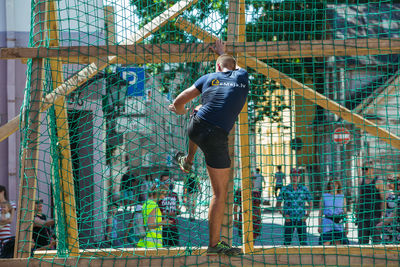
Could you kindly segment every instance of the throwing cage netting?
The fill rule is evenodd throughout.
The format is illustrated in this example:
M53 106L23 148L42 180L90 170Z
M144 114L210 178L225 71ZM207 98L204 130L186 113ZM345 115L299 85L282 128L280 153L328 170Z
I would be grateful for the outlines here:
M21 180L15 255L43 264L68 263L172 265L333 265L398 264L399 221L397 180L400 167L399 108L399 91L400 5L391 1L264 1L250 0L213 1L195 0L168 1L36 0L32 2L32 20L29 56L25 96L19 122L21 133ZM187 151L187 128L190 113L179 117L168 110L168 106L179 93L193 84L201 75L214 71L217 56L209 49L217 39L226 41L228 53L237 57L238 65L249 72L250 90L247 102L229 138L232 169L221 239L244 250L244 255L239 257L212 257L205 254L208 243L208 207L212 192L202 152L197 152L191 174L183 173L174 161L174 154ZM167 223L161 246L140 241L144 232L149 231L147 201L152 198L155 210L166 205L162 217ZM43 246L32 235L39 199L43 200L43 213L55 221L54 226L43 226L38 235L48 241ZM197 99L187 107L191 110L201 101ZM154 194L154 188L163 188L163 192Z

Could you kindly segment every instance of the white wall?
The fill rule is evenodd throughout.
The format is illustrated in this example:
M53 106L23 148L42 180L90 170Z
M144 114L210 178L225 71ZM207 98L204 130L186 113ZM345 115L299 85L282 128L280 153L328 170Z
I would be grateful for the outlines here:
M104 23L103 0L88 0L84 1L68 0L63 0L59 2L58 8L59 12L59 16L62 20L59 26L61 31L82 32L94 32L104 28Z
M7 27L6 20L8 18L14 18L14 25L8 29L9 31L24 32L29 32L30 26L30 19L31 5L30 0L0 0L0 31L6 31ZM14 5L14 8L11 6Z
M103 7L103 0L89 0L83 1L67 0L54 1L58 3L59 17L63 19L59 26L61 30L77 31L92 32L100 28L103 28L103 20L104 16ZM24 32L30 32L31 14L31 0L0 0L0 31L6 31L6 20L5 22L6 15L12 17L16 18L14 27L7 29L11 31ZM14 9L10 7L14 4Z

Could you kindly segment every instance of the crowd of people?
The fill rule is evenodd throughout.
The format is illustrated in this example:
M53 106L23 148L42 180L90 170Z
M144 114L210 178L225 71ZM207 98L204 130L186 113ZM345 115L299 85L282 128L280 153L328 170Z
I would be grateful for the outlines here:
M400 191L399 182L396 177L390 177L385 182L376 175L372 165L365 165L362 169L362 176L358 182L359 186L358 198L353 207L353 214L346 199L342 184L339 180L330 179L321 193L319 204L314 206L313 196L304 182L304 173L302 169L292 168L288 180L281 168L277 168L277 174L274 180L278 185L273 186L276 191L276 209L284 219L283 232L283 245L292 245L293 235L297 232L300 245L308 245L307 238L307 229L311 227L317 227L320 234L320 245L327 245L349 244L348 234L349 230L349 225L352 221L358 228L358 244L398 243L400 239ZM196 217L196 200L201 189L199 178L192 171L185 176L183 194L181 195L174 191L174 182L168 170L164 170L156 179L140 179L133 171L128 171L121 180L119 199L111 203L107 221L106 240L114 247L133 246L147 248L174 247L180 246L180 240L178 222L182 214L182 206L186 207L186 215L189 221ZM39 199L35 203L35 215L33 225L32 238L35 243L33 250L56 249L56 239L54 233L54 219L48 219L43 212L43 200ZM6 188L0 185L0 244L2 257L13 257L10 251L14 245L14 238L11 232L11 224L15 216L16 204L8 201ZM264 179L258 167L252 175L252 201L253 239L258 238L262 232L262 193L266 188ZM234 224L238 229L238 234L242 235L242 189L238 186L234 193ZM312 210L319 210L318 219L318 225L306 226ZM350 221L352 213L356 220Z
M179 196L174 190L175 184L170 174L170 170L164 170L157 178L151 179L149 175L144 179L137 175L133 171L129 171L122 176L119 197L120 201L113 201L107 221L105 241L109 241L110 245L118 247L128 246L147 247L170 247L179 246L178 216L180 215L184 204L191 221L195 218L196 202L200 188L200 183L198 177L193 173L185 175L183 195Z
M332 245L349 244L348 232L350 223L354 223L357 227L359 244L378 243L388 243L400 241L400 235L398 231L398 211L400 203L396 194L398 190L397 179L392 178L387 181L388 188L384 188L383 181L374 175L374 167L369 165L362 168L363 174L359 181L359 191L357 200L352 210L347 202L341 181L333 179L328 180L320 195L319 203L314 205L313 195L304 183L304 169L292 168L288 179L281 167L277 168L276 176L274 180L278 185L273 186L276 193L276 209L284 219L282 235L284 245L292 245L293 235L297 232L300 245L308 245L307 230L311 227L317 227L320 234L319 240L321 245ZM187 216L191 221L195 216L196 199L200 189L199 178L192 172L187 175L184 181L185 186L182 195L178 195L174 190L174 183L166 169L159 177L155 179L149 191L148 197L143 203L141 208L146 236L139 238L135 244L139 247L168 247L179 246L179 233L177 223L182 211L181 204L185 205ZM258 167L252 174L252 205L253 239L258 238L262 232L262 193L266 188L264 178L260 173ZM243 224L242 213L242 188L236 187L234 194L234 225L241 237ZM312 210L318 210L317 225L307 225ZM355 220L351 221L353 213ZM121 196L126 195L122 191ZM150 237L154 241L149 241Z
M351 213L351 208L346 200L341 181L332 179L327 180L327 186L323 189L318 207L319 211L318 220L318 231L320 234L320 244L327 245L349 244L348 233L352 215L356 218L353 221L357 228L357 233L358 243L362 245L366 244L399 243L400 239L400 190L398 177L389 177L385 181L376 174L374 164L370 162L364 165L361 169L362 174L359 179L358 184L358 196L353 207L353 213ZM312 197L308 189L304 184L302 180L302 170L292 168L290 176L291 180L289 184L285 186L281 186L281 180L286 178L279 167L274 181L280 184L277 186L280 192L277 196L277 207L285 219L284 245L290 245L295 228L301 245L307 245L306 235L307 227L306 222L313 207Z

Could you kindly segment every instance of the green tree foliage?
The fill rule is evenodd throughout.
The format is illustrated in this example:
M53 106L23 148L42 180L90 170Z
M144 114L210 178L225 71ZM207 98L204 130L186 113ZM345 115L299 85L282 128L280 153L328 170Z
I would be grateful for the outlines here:
M289 41L322 39L325 25L324 3L318 0L300 1L264 1L247 0L246 5L246 15L248 19L246 25L246 40L251 42L262 41ZM266 117L278 122L282 121L282 111L290 107L285 105L283 97L273 93L282 87L279 82L273 81L258 73L253 70L249 69L251 84L251 93L249 97L249 108L250 122L254 124ZM192 9L185 12L182 16L193 23L211 31L225 41L228 21L228 1L212 0L208 1L199 1ZM290 59L270 60L266 59L265 62L296 79L302 82L314 80L315 67L317 63L309 59ZM136 8L137 15L141 21L142 26L173 5L177 1L159 0L152 1L144 0L131 0L131 4ZM145 42L152 43L173 43L198 42L196 38L178 29L172 20ZM194 63L185 64L173 64L168 75L164 70L164 64L151 64L148 69L155 75L164 73L164 77L161 78L164 84L168 85L175 77L174 73L180 72L201 74L213 69L211 65L204 69L204 64ZM176 94L192 84L193 80L187 79L187 83L176 87L174 93ZM211 16L219 17L219 22L215 22L211 27L204 22ZM173 87L165 86L160 90L167 92Z
M325 29L325 16L324 12L325 4L319 1L284 1L277 3L273 3L273 1L247 1L248 9L252 9L255 14L261 14L254 19L246 24L246 40L250 42L267 41L284 41L309 40L324 39L323 33ZM277 122L282 122L282 111L291 107L284 105L284 96L273 93L282 88L278 81L274 81L256 73L252 72L255 77L252 81L252 93L250 97L255 108L255 113L252 122L256 122L263 119L266 116ZM263 61L282 72L303 83L315 80L315 68L319 63L313 59L304 59L295 58L291 59L267 59Z
M163 87L159 90L164 93L168 93L172 89L175 95L191 85L197 77L191 77L188 79L183 80L181 84L172 84L175 78L177 73L205 73L214 67L212 67L198 63L190 63L170 64L166 68L166 64L147 64L147 72L159 78L163 85ZM198 42L197 38L178 29L175 25L175 20L169 22L150 37L145 40L146 43L156 44L177 43L189 43ZM131 0L131 5L135 7L137 16L139 17L140 21L139 25L142 26L149 22L178 1L158 0L153 1L147 0ZM210 16L213 12L217 10L219 14L227 14L228 3L224 1L214 0L208 1L199 1L194 8L181 14L188 20L199 26L199 22L203 21Z

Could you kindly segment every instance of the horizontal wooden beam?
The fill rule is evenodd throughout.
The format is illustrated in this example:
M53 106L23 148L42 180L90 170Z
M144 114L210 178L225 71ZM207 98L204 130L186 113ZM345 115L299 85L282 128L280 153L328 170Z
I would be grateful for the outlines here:
M124 60L127 58L135 62L144 62L151 59L153 57L164 57L170 55L184 56L192 54L206 54L215 57L210 48L212 44L194 43L189 44L164 44L160 45L150 44L111 45L97 46L80 46L60 47L20 48L0 48L0 59L17 59L40 58L62 59L64 61L71 59L75 61L80 59L87 60L87 58L95 58L111 56L118 56L120 60Z
M100 57L111 56L117 56L120 63L138 64L151 63L169 63L210 61L215 60L215 55L210 49L211 43L187 43L185 44L146 44L87 46L24 48L0 48L0 59L52 58L61 60L65 63L75 63L86 64ZM394 38L392 39L363 39L329 40L262 42L245 42L227 43L227 52L231 54L238 53L245 53L258 59L300 58L315 57L340 56L357 56L391 54L400 54L400 38Z
M386 39L357 39L335 40L314 40L310 41L270 42L246 43L246 46L237 44L236 47L238 53L245 53L256 57L260 59L299 58L319 57L340 56L359 56L372 55L395 54L400 53L400 38Z
M305 247L291 246L280 247L272 246L254 246L254 252L251 254L258 255L270 254L272 250L274 254L278 255L293 254L303 254L305 255L314 253L323 254L335 255L358 254L371 255L375 253L384 254L398 254L400 250L400 245L340 245L338 246L309 246ZM170 248L149 249L143 248L127 248L117 249L113 248L95 249L80 249L80 256L85 256L90 257L97 256L110 256L123 257L136 255L137 256L176 256L186 252L186 247L172 247ZM39 258L43 258L55 257L57 254L57 250L36 250L34 253L34 257ZM201 247L198 249L192 250L191 255L203 255L206 251L208 247Z
M218 266L222 265L239 266L271 266L282 265L286 266L291 265L325 265L328 263L334 266L349 266L378 265L391 266L389 265L398 264L400 247L396 245L351 245L349 246L320 246L300 247L296 246L282 247L267 246L259 247L255 247L253 255L244 255L240 257L206 256L205 253L206 248L202 248L197 250L193 250L191 256L185 255L185 247L166 249L140 249L136 248L126 249L122 249L82 250L81 258L58 259L56 251L35 251L34 258L29 259L29 264L38 265L59 263L75 265L86 265L88 259L93 266L97 266L97 262L105 265L112 264L115 266L130 265L135 266L139 265L154 266L159 265L172 266L179 265ZM3 263L12 264L13 267L26 266L27 262L22 259L11 259L9 260L0 260L0 265Z

